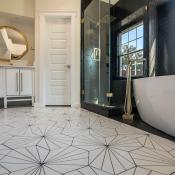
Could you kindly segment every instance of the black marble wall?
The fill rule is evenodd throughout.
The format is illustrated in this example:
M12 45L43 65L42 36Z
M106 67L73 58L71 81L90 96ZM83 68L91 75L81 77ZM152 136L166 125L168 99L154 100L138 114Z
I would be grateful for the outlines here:
M112 101L112 105L119 106L123 107L125 99L126 79L124 78L120 78L119 75L119 71L118 52L118 43L117 39L118 35L120 32L128 27L133 25L140 21L144 21L147 30L145 30L145 46L144 57L147 58L148 56L148 49L147 51L148 44L148 40L147 42L148 36L148 31L147 33L148 28L147 21L147 17L145 14L145 6L149 5L147 0L141 0L143 1L137 0L132 0L132 4L130 0L120 0L116 5L111 8L111 16L115 16L116 20L111 23L112 34L111 41L112 41L111 45L112 61L111 66L112 64L112 73L111 71L112 79L112 91L114 95ZM145 70L145 74L147 74L147 70ZM140 12L136 12L140 10L141 8ZM124 23L123 21L128 21ZM134 102L134 97L133 99L133 104Z
M175 1L173 0L170 1L165 3L157 7L158 19L158 55L156 63L156 75L160 76L165 75L175 75Z

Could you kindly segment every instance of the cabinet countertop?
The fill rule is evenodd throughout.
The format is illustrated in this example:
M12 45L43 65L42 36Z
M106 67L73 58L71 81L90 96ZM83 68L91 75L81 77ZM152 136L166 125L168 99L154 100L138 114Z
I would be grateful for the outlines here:
M0 68L26 68L35 69L35 66L23 66L9 65L0 65Z

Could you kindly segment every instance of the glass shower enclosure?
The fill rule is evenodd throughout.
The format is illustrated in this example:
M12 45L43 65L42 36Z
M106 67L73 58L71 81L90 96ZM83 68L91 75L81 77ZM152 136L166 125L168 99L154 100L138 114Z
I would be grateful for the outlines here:
M99 105L106 106L110 105L110 100L109 96L112 96L111 92L110 71L111 73L110 66L111 59L110 46L110 37L111 39L110 32L110 0L93 0L84 11L84 41L83 46L84 44L83 67L83 96L84 94L83 100L84 102Z

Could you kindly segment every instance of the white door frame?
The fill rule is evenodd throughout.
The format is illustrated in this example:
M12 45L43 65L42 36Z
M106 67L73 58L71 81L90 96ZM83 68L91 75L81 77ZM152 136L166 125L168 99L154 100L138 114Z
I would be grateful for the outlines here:
M70 61L71 67L70 77L71 91L71 106L75 106L78 104L74 104L74 99L77 98L72 96L76 93L74 93L76 90L76 84L74 83L76 79L76 55L76 37L75 39L76 33L76 16L77 16L76 12L70 12L59 11L55 12L41 12L39 15L39 40L38 44L39 44L38 48L39 48L38 54L38 58L37 62L38 62L37 66L39 74L39 88L39 105L41 106L45 106L46 104L46 85L45 87L46 81L46 77L44 73L46 72L45 69L45 51L48 49L45 49L45 42L46 36L45 38L46 30L45 32L46 26L46 18L49 17L57 18L60 17L70 17L71 21L71 46L70 53L71 57Z

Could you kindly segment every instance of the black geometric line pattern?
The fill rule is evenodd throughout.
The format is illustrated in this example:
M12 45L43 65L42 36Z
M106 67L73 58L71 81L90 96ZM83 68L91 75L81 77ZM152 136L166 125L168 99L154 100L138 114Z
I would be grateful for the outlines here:
M141 167L154 171L156 171L163 174L172 174L173 171L175 174L175 157L170 154L167 152L160 150L156 150L145 148L144 147L138 150L133 151L131 154L137 166Z
M121 123L84 110L71 108L18 108L14 109L0 110L0 175L175 175L175 143L143 131Z
M46 148L52 150L60 148L67 145L71 145L73 138L67 136L62 134L60 134L61 130L60 128L50 127L48 128L47 126L43 131L38 127L31 125L27 125L26 129L25 130L22 135L17 135L15 136L3 143L4 144L9 146L13 146L14 149L22 147L35 145L37 146L42 145Z
M32 174L63 174L67 172L75 170L88 165L87 158L88 154L87 151L76 148L71 146L63 148L58 151L54 150L55 151L52 151L42 145L43 146L38 146L26 147L22 149L14 149L7 146L4 146L11 151L1 160L1 166L5 167L11 174L27 174L25 173Z
M99 135L96 135L92 134L88 136L82 136L74 139L73 145L80 148L85 149L89 151L89 164L93 167L100 169L106 172L108 172L112 174L118 174L123 172L136 166L132 158L128 152L142 147L142 145L131 135L119 135L107 137L99 137Z

